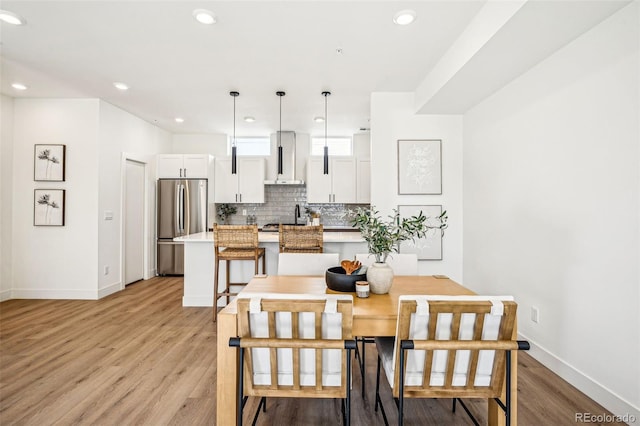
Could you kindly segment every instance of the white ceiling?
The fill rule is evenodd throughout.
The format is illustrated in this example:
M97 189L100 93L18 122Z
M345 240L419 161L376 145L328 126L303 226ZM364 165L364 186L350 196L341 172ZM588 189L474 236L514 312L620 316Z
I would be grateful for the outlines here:
M369 127L370 95L373 91L413 92L430 81L432 71L447 53L452 57L461 46L462 35L482 19L488 21L485 1L267 1L1 1L0 8L22 15L28 22L21 27L0 23L1 93L14 97L98 97L174 133L231 133L233 125L233 101L229 91L238 90L236 134L249 136L271 133L279 128L278 89L287 92L282 101L282 129L319 135L324 134L324 124L313 123L313 117L324 115L324 89L333 92L328 101L328 135L349 135ZM416 107L416 111L435 113L460 113L623 6L629 0L567 1L512 0L513 17L495 29L488 42L476 47L468 59L451 71L451 76L434 95ZM411 26L397 26L392 21L393 15L401 9L414 9L418 18ZM206 8L217 14L217 24L201 25L191 17L193 9ZM122 93L112 86L115 81L127 82L131 90ZM20 93L10 86L17 80L30 88ZM244 123L243 116L255 116L255 123ZM174 117L184 117L185 123L175 123Z

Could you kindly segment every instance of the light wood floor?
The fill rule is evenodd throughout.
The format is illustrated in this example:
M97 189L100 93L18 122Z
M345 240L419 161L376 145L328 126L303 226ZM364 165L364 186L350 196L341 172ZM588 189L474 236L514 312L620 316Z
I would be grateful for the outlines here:
M131 285L126 290L97 301L37 300L12 300L0 303L0 425L130 425L201 425L215 423L216 331L211 319L211 308L185 308L181 306L182 278L156 278ZM604 409L569 385L529 356L521 353L519 364L519 425L554 425L575 424L574 412L607 413ZM258 423L264 425L339 424L340 403L333 400L294 400L270 399ZM411 400L406 403L406 425L463 425L472 424L460 408L452 415L449 400ZM375 380L375 345L367 345L367 394L364 400L360 392L360 373L354 370L353 380L352 425L383 425L381 417L373 412ZM383 398L391 422L396 421L396 410L384 381ZM474 400L469 403L473 411L484 424L485 401ZM245 421L252 418L257 401L250 401L245 409Z

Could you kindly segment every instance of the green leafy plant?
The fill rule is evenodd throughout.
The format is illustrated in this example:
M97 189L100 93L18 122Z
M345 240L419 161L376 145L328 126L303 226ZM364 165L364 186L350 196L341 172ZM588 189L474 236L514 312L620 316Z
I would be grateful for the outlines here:
M358 228L368 245L369 253L374 254L376 263L385 262L389 253L398 251L398 244L402 241L425 237L430 230L439 230L443 233L447 226L448 215L446 211L436 218L427 218L420 211L419 215L401 219L397 210L393 209L393 215L389 215L386 221L382 219L378 211L373 206L369 208L358 207L351 215L353 226Z
M222 223L226 222L227 218L237 212L237 208L236 207L226 203L225 203L218 205L216 212L218 217L219 217Z

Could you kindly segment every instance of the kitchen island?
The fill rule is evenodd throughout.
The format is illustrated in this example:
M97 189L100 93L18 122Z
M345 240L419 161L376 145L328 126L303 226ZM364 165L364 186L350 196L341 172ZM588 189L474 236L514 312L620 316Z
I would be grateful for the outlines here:
M200 307L213 306L213 290L215 259L213 240L213 232L203 232L175 238L174 241L184 243L184 283L183 306ZM368 251L366 243L359 232L343 231L333 229L329 232L325 232L323 236L324 252L329 253L338 253L340 259L354 259L356 253L364 253ZM279 248L279 232L259 232L259 245L265 248L266 264L266 275L277 275ZM253 261L239 262L231 262L232 282L247 282L254 276L254 266ZM219 285L223 287L226 280L226 266L221 262L219 280ZM219 302L220 306L224 306L225 301L223 297Z

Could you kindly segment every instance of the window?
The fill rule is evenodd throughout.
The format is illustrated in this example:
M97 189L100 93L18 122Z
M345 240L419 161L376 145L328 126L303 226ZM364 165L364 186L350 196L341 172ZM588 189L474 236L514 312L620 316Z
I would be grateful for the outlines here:
M269 156L271 148L270 142L270 137L236 137L237 151L237 156ZM228 155L231 155L231 149L233 141L233 137L229 137L228 148Z
M350 137L327 137L327 145L329 149L329 156L347 156L352 155L352 142ZM323 156L323 149L325 145L325 140L324 136L319 137L311 137L311 156Z

